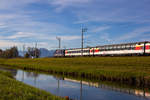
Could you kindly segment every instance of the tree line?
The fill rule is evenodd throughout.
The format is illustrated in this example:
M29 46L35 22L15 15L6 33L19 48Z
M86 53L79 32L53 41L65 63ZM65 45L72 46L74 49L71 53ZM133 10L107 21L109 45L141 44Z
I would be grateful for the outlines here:
M18 48L15 46L13 47L12 47L9 49L4 50L0 49L0 58L15 58L20 57L19 54ZM28 58L39 58L40 56L40 50L37 48L28 47L27 51L26 52L23 56L23 57Z
M0 57L3 58L15 58L19 56L19 54L18 50L16 46L12 47L9 49L4 50L0 49Z

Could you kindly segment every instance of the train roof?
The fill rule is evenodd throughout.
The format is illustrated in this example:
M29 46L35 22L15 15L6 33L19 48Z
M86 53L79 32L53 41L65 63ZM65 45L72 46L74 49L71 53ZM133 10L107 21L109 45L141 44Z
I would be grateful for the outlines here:
M150 41L144 41L142 42L138 42L126 43L114 44L107 45L95 46L97 47L110 46L117 46L123 45L127 45L131 44L129 45L133 44L146 43L150 43Z
M114 44L107 45L103 45L91 47L82 48L84 49L93 48L108 46L115 46L124 45L133 44L146 43L150 43L150 41L141 41L143 42L138 42L126 43ZM67 50L71 50L78 49L82 49L80 48L71 48L69 49L64 49Z

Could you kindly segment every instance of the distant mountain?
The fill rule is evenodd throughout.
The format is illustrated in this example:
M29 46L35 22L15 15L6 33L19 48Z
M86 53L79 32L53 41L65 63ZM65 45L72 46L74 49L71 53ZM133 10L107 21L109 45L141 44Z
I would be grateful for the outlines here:
M55 51L56 50L49 50L44 48L40 48L40 53L41 53L40 57L53 57L53 55Z
M45 48L41 48L39 49L41 54L40 55L41 58L46 57L53 57L53 55L55 51L56 50L49 50ZM19 51L19 55L21 56L25 55L23 53L23 51ZM25 50L25 52L26 52L26 51Z
M19 56L23 56L22 57L24 56L23 51L19 51ZM26 52L26 51L25 50L25 52Z

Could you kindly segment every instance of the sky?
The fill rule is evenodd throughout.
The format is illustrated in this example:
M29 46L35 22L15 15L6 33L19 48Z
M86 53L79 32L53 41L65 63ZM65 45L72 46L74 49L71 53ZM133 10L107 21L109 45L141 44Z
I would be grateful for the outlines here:
M38 48L57 49L58 47L58 41L55 37L61 37L61 48L81 48L81 27L89 29L84 34L84 47L89 46L95 46L108 44L123 43L145 41L150 41L150 0L0 0L0 48L5 49L9 48L13 46L17 46L21 50L24 44L27 47L33 47L37 42Z

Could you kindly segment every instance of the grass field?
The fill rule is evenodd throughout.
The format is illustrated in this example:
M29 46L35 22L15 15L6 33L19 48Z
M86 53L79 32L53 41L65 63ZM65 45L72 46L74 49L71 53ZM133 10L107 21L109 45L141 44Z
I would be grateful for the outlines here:
M129 83L137 83L140 85L150 85L150 57L79 57L77 58L50 58L30 59L0 59L0 64L23 69L33 69L39 71L54 72L58 72L63 74L78 75L83 77L92 78L96 78L105 80L116 81L126 81Z

